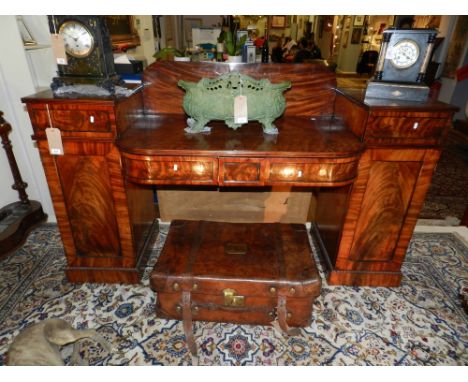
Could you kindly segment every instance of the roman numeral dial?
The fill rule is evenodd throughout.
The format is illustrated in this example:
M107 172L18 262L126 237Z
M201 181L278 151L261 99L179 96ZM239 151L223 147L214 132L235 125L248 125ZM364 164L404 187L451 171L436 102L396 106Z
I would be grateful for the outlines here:
M62 24L59 30L59 34L64 38L65 49L67 53L74 57L81 58L86 57L90 55L93 49L94 45L94 39L91 33L87 27L83 24L79 22L75 21L67 21Z

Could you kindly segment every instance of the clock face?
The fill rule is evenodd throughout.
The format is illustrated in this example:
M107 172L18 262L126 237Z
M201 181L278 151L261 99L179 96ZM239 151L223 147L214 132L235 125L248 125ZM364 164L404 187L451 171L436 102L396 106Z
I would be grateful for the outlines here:
M392 53L390 61L396 69L402 69L409 68L417 62L419 55L419 49L418 44L414 41L409 39L401 40L393 46Z
M87 27L83 24L77 21L65 21L61 26L59 30L59 34L63 37L65 45L65 49L67 53L74 57L81 58L86 57L90 55L93 49L94 45L94 39L91 33Z

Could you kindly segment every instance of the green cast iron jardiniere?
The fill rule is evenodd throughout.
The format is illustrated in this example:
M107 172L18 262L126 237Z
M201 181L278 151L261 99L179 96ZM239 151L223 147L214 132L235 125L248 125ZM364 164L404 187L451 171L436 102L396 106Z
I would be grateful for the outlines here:
M259 121L263 126L263 131L268 134L278 134L278 129L273 125L274 120L281 116L285 110L286 104L283 92L291 87L291 81L274 84L267 79L256 80L238 72L232 72L213 78L203 78L197 83L180 80L177 85L186 90L183 102L183 108L190 118L187 120L188 126L185 130L190 133L197 133L210 130L206 125L210 120L224 120L227 126L235 130L244 124L235 122L234 115L234 100L236 96L242 95L247 97L247 113L249 121Z

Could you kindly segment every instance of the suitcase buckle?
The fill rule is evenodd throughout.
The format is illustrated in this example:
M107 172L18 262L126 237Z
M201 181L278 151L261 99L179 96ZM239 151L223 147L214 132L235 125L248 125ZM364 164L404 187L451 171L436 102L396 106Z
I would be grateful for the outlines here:
M223 290L224 300L224 304L225 306L236 307L244 306L244 296L239 296L235 294L237 293L234 289L230 289L228 288Z

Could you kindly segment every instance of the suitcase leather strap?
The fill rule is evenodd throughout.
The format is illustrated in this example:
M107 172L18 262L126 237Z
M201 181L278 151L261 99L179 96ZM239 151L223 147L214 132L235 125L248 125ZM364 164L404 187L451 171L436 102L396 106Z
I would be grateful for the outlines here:
M286 303L287 297L283 295L278 295L277 316L278 322L281 329L288 335L292 336L296 336L300 334L300 330L297 328L291 328L287 323L287 314ZM279 282L287 281L286 274L286 263L283 250L283 243L281 239L280 224L276 224L276 230L275 239L277 242L275 247L277 252L277 256L279 263Z
M286 297L287 296L280 295L279 294L278 299L277 316L279 325L280 327L287 335L292 336L296 336L300 334L300 332L299 328L292 328L288 326L287 321Z
M182 291L182 306L183 324L184 332L186 339L187 345L192 355L196 357L197 355L197 348L193 333L192 321L191 302L191 291Z
M193 357L191 358L197 358L197 347L193 333L191 298L191 291L182 291L182 315L184 332L189 350ZM192 279L192 270L194 262L202 241L202 237L205 226L205 222L201 221L196 232L194 232L193 244L190 250L185 272L185 279Z

